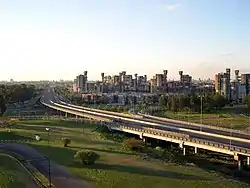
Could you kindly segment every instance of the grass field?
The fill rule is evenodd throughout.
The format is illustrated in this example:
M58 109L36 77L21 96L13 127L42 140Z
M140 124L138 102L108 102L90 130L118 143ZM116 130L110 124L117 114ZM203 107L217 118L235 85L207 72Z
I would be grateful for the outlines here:
M95 129L95 125L70 123L62 121L21 121L12 129L12 133L5 132L5 134L13 134L11 137L15 139L34 137L34 134L40 134L43 141L36 141L30 142L30 145L51 158L51 159L68 168L76 175L86 180L96 188L128 188L163 188L167 187L190 188L204 188L208 187L225 188L237 188L250 187L243 183L230 179L221 176L212 171L207 171L194 166L179 166L156 161L146 161L141 159L137 156L129 152L122 150L120 143L115 143L112 141L105 140L97 133L92 131ZM90 166L83 166L73 160L74 152L84 149L88 149L99 153L101 157L97 164ZM72 142L69 147L65 148L62 146L61 139L63 137L71 138ZM48 134L45 130L46 126L51 128L50 137L50 145L48 145Z
M0 154L0 188L35 188L36 186L32 181L30 177L24 170L20 164L19 164L14 160L6 156L4 156Z
M220 113L204 113L202 116L202 123L205 124L223 127L237 129L241 130L250 131L250 117L244 114L234 114L227 112L222 112ZM199 113L193 113L179 112L175 113L167 111L167 112L159 114L159 116L178 120L182 120L190 122L199 123L201 123L201 114Z

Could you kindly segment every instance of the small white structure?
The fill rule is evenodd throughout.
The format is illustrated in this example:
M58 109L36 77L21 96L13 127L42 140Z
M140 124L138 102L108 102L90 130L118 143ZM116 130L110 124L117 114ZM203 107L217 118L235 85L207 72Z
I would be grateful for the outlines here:
M40 135L36 134L35 137L35 138L37 141L41 140L41 139Z

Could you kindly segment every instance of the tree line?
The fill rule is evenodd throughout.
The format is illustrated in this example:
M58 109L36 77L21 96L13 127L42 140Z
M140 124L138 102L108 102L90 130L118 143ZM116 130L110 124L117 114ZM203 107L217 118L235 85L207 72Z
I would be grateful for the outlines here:
M22 103L25 101L29 100L36 95L36 89L34 85L28 85L24 84L6 85L2 84L1 86L0 84L0 115L3 115L7 108L6 106L7 104L20 103L20 102Z
M159 106L167 110L175 112L181 111L185 111L200 112L202 107L202 111L207 112L211 112L221 110L225 105L229 104L229 101L223 96L219 94L215 93L207 93L205 94L199 94L201 95L196 94L188 95L183 94L164 96L165 95L160 96L159 101Z

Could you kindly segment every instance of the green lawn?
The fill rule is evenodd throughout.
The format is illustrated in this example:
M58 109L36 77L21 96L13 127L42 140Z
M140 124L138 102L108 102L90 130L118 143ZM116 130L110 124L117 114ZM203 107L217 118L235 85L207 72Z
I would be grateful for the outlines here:
M32 121L21 121L11 131L22 137L33 137L34 134L40 134L43 141L36 141L30 142L30 145L45 154L58 163L68 168L76 175L86 180L96 188L128 188L163 188L167 187L190 188L204 188L208 187L225 188L237 188L250 187L245 184L221 176L211 171L204 170L194 166L179 166L156 161L146 161L141 159L137 156L129 152L122 150L120 143L114 143L113 141L103 140L99 134L93 131L96 125L70 123L61 121L41 121L36 120ZM97 164L90 166L83 166L73 160L75 152L84 149L89 149L98 152L101 157ZM63 137L71 138L72 142L68 148L64 148L60 140ZM48 147L48 134L45 130L45 127L51 127L50 138L50 144Z
M249 117L243 114L233 114L225 112L220 112L222 113L204 113L202 116L202 120L203 124L218 126L228 128L238 129L241 130L250 131L250 121ZM193 113L179 112L175 113L167 111L167 112L159 114L159 116L173 119L186 121L191 122L200 123L201 121L201 114L199 113Z
M1 152L0 154L0 188L32 188L36 187L29 176L24 170L22 167L22 166L12 159L6 156L1 155Z

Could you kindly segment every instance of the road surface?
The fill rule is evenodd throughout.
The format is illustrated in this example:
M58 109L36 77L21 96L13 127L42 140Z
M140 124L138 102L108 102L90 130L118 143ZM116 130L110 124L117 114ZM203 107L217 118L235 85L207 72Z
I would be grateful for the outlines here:
M30 147L26 145L14 143L6 143L4 144L0 144L0 149L3 149L17 154L21 156L26 160L33 159L39 159L30 163L32 164L32 165L40 172L47 177L48 177L48 161L41 160L45 157L43 155L31 147ZM69 187L76 188L89 188L89 186L84 180L77 178L73 175L65 168L60 165L55 163L56 162L51 162L51 176L52 182L56 187L57 188L71 188Z
M227 138L221 138L214 136L210 136L202 134L202 132L203 132L216 134L218 135L222 135L230 137L231 136L238 138L242 138L245 139L250 140L250 135L237 133L229 132L222 130L215 129L211 128L204 128L203 126L201 133L200 131L200 127L199 127L183 124L168 122L160 120L156 120L148 118L129 118L131 119L140 120L140 121L156 123L160 125L161 126L156 126L148 125L145 123L134 122L123 120L122 121L123 124L127 124L128 126L141 128L146 127L156 128L160 130L164 130L186 134L187 134L191 137L189 138L196 138L203 139L208 141L212 141L220 143L238 147L242 147L245 148L250 149L250 143L248 143L240 141L231 140ZM44 94L44 102L53 106L55 106L55 104L51 103L51 101L65 105L62 108L69 110L68 107L69 107L73 108L67 104L63 103L57 98L55 92L54 94L53 89L49 88ZM73 112L76 112L86 114L86 112L81 112L82 109L74 107L74 109L69 109ZM179 128L183 128L187 129L186 131L180 130L174 130L170 128L169 127L169 126ZM101 117L105 117L105 114L110 114L110 112L104 112L101 114L97 116ZM196 130L197 132L198 133L189 132L189 130ZM125 117L128 118L130 117Z

